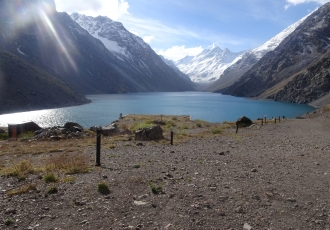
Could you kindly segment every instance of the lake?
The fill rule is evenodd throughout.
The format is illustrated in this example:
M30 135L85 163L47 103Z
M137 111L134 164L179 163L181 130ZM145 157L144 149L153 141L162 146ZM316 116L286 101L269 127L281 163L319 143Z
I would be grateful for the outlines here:
M33 121L42 127L62 126L69 121L76 122L86 128L93 126L106 126L119 117L120 113L124 114L181 115L190 115L193 120L199 119L211 122L236 121L240 117L244 115L253 120L266 115L268 118L284 116L290 119L315 110L312 106L270 101L268 100L254 100L207 92L154 92L152 93L110 94L104 95L88 95L87 97L92 103L79 106L34 111L0 115L0 126L6 127L9 124L21 123L28 121Z

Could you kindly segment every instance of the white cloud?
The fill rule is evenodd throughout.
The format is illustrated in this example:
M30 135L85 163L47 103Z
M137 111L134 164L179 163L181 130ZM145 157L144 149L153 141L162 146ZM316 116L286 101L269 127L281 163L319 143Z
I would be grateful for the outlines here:
M187 48L183 45L184 46L174 46L164 51L165 50L160 50L157 52L158 54L163 56L168 59L170 59L176 61L181 59L185 57L186 56L195 56L204 50L201 46L197 47Z
M155 36L146 36L144 37L143 38L144 42L148 43L149 44L154 37Z
M287 3L284 8L287 9L291 6L294 5L302 4L310 2L314 2L319 4L322 5L330 1L328 0L286 0Z
M76 12L90 16L98 16L100 15L109 17L113 20L117 20L120 16L130 14L128 13L129 5L125 0L87 0L83 1L79 0L55 0L57 11L62 12L67 12L69 13Z

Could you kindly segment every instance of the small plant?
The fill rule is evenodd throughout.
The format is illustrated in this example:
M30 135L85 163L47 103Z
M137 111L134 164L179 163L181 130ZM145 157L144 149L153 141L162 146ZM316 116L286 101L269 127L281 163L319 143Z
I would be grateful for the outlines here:
M133 168L140 168L140 165L138 164L134 165L133 164Z
M54 194L58 192L58 191L57 187L53 186L46 192L49 194Z
M151 181L149 184L149 185L151 189L152 193L157 194L161 193L162 191L163 193L163 190L161 186L154 185Z
M211 130L212 133L215 134L219 134L223 133L223 129L222 129L218 127L212 127Z
M110 193L109 186L106 182L103 181L99 183L98 186L98 192L100 192L102 194L108 194Z
M8 226L14 223L14 221L10 218L6 218L8 219L4 220L4 224L7 226Z
M0 140L7 140L9 137L8 133L4 132L6 133L0 133Z
M201 126L202 128L202 121L200 120L196 120L196 126L200 128Z
M58 181L59 179L52 173L51 173L44 175L44 176L43 180L47 183L49 183L54 182L54 183Z

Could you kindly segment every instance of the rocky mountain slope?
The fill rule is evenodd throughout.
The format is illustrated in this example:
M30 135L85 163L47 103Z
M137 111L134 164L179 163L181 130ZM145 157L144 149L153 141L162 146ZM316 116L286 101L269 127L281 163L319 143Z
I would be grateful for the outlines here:
M79 94L68 87L68 85L64 83L57 78L43 70L35 66L21 58L3 50L0 53L0 115L5 113L41 109L76 105L90 102L83 95Z
M209 83L213 82L218 79L225 69L226 69L234 63L241 58L244 52L234 53L227 49L222 49L219 47L215 47L211 49L206 49L202 52L194 57L188 56L176 62L175 63L178 68L183 72L188 75L193 82L202 83Z
M279 44L299 26L307 17L307 16L297 22L291 25L269 40L260 46L254 49L247 51L244 55L240 56L241 58L227 68L222 74L219 79L204 89L210 91L218 91L229 86L239 79L241 76L249 70L267 53L274 50Z
M306 18L297 28L297 29L284 39L282 43L273 51L268 53L235 83L222 91L223 93L237 96L254 97L269 98L277 100L301 103L307 103L327 95L329 91L326 65L327 65L328 50L330 43L330 16L328 12L330 11L330 3L326 3L316 11Z
M143 50L139 57L142 61L137 64L142 66L148 61L148 67L144 66L143 70L150 69L150 71L142 71L130 63L122 60L107 49L101 41L95 38L73 21L67 13L58 13L55 8L55 2L51 0L32 0L28 1L10 0L0 0L0 50L10 53L26 63L27 72L34 67L49 76L55 77L71 90L70 95L79 95L80 100L78 104L88 101L81 96L85 94L138 92L153 91L176 91L193 90L191 81L183 78L176 74L174 70L164 63L159 56L153 57L154 52L150 49ZM34 93L42 89L34 89L38 86L32 77L26 84L21 83L29 75L23 75L14 66L11 71L1 68L1 73L10 79L15 77L16 89L22 92L24 88L33 88ZM77 98L71 101L69 97L55 105L51 99L41 98L46 106L57 107L68 105L65 100L70 100L69 104L77 104ZM21 108L18 100L12 98L12 109ZM57 85L50 84L44 87L50 92L57 90ZM3 100L9 100L11 94L5 94ZM40 107L31 105L31 109ZM35 97L37 102L40 98ZM29 104L34 105L34 101Z
M145 86L150 85L146 90L153 91L173 91L192 90L193 85L189 78L187 78L180 73L176 71L164 62L164 60L152 50L150 46L139 37L127 31L121 23L113 21L110 18L101 16L95 17L87 16L76 13L71 14L71 18L94 37L102 42L109 51L116 57L116 61L122 65L128 67L132 73L133 79L138 82L145 82Z

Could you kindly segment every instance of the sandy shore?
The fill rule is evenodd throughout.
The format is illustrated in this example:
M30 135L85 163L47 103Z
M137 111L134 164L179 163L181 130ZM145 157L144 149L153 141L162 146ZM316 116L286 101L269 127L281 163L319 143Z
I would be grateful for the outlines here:
M234 128L227 129L225 133L208 137L194 137L185 142L172 146L168 144L151 142L139 142L123 140L116 143L115 147L102 147L101 168L96 167L89 173L74 175L75 179L67 183L61 182L55 184L58 189L57 194L46 194L50 185L41 181L42 173L31 174L23 181L18 181L16 177L0 176L0 215L4 222L0 222L0 229L179 229L330 229L330 124L329 111L319 111L302 119L285 120L280 123L242 129L236 134ZM9 197L6 192L29 183L35 183L36 189L24 194ZM95 155L95 145L83 149L79 154L89 158L92 165ZM109 184L110 193L104 196L97 191L97 185L101 180ZM14 156L0 155L0 166L5 167ZM1 146L15 146L15 142L0 142ZM31 156L27 153L24 157L42 160L42 156ZM9 226L5 225L5 220L13 220ZM152 192L151 187L159 189L157 194ZM65 154L78 154L73 151Z

